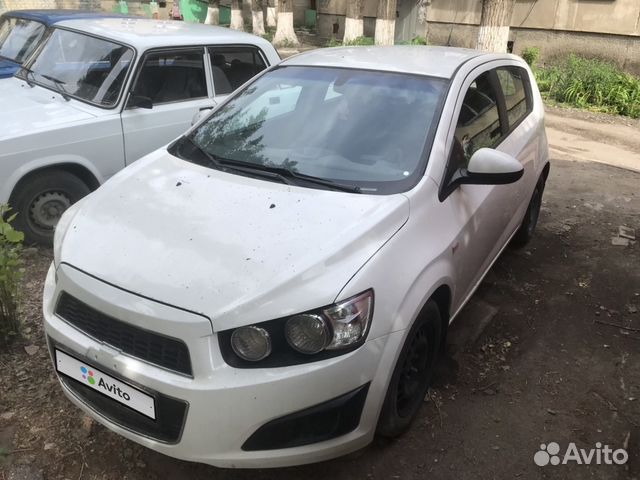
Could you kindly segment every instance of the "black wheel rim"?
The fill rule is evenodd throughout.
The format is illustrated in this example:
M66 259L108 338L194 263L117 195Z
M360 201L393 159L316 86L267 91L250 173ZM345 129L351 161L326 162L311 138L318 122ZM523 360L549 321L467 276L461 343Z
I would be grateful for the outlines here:
M413 415L416 408L423 400L423 396L428 382L428 372L430 365L430 352L427 325L423 325L415 334L408 349L406 357L401 371L397 388L396 407L398 416L405 417Z

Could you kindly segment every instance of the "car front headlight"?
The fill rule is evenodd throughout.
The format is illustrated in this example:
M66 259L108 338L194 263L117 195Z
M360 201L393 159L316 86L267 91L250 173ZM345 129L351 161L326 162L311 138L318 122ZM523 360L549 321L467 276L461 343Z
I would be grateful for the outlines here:
M256 368L286 366L312 362L341 355L357 348L364 343L371 324L374 302L374 291L370 289L351 298L323 308L257 324L219 332L219 343L223 357L229 365L240 368Z

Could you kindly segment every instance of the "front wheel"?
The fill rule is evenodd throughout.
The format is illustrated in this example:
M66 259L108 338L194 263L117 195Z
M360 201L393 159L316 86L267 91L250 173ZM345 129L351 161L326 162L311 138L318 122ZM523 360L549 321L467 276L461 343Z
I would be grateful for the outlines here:
M48 171L31 177L25 180L13 193L10 204L14 212L18 213L13 226L25 234L25 243L30 244L36 243L45 246L51 246L53 242L53 235L57 224L64 211L74 203L90 193L88 186L81 180L73 174L63 171Z
M426 305L411 329L406 339L391 378L377 426L377 433L384 437L395 437L403 433L408 429L424 400L430 381L436 361L441 340L441 317L438 305L431 299Z

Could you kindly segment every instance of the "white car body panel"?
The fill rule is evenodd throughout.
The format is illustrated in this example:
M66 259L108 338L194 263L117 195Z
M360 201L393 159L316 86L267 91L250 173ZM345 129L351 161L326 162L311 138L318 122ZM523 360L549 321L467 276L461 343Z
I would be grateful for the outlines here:
M356 269L370 258L383 243L402 227L409 215L408 201L404 195L382 196L361 196L273 183L208 169L157 152L140 161L135 174L119 175L113 179L107 197L98 189L90 202L81 202L76 210L61 251L63 261L120 288L150 298L161 298L165 302L210 317L215 331L306 310L331 303ZM114 243L110 236L94 237L95 227L108 223L121 241ZM203 210L203 215L183 225L184 212L194 204ZM302 284L310 291L323 292L322 296L302 294L297 286ZM304 218L315 218L313 226L302 222ZM157 202L144 201L150 196L163 199Z
M45 329L51 346L60 345L121 373L126 378L152 390L189 402L189 413L180 441L171 445L143 436L95 411L63 384L64 391L75 404L117 433L169 456L227 467L275 467L321 461L356 450L371 442L393 370L409 331L429 299L445 296L449 302L441 308L446 323L455 317L520 226L535 186L549 165L541 99L532 77L533 110L496 148L522 162L524 173L518 181L504 185L461 185L440 200L454 130L466 89L479 73L498 66L517 65L532 74L522 61L510 55L490 55L468 50L412 47L370 48L319 50L287 59L283 65L352 67L452 78L423 177L406 192L387 195L358 194L298 187L226 173L185 162L160 149L113 177L108 184L71 208L63 217L44 294ZM235 369L225 362L218 340L221 331L282 318L348 299L371 288L375 293L374 313L366 343L357 349L333 358L278 368ZM56 300L63 290L108 316L185 341L193 360L194 376L187 379L122 353L80 332L55 314ZM353 431L333 439L285 449L246 451L241 446L257 429L271 421L330 400L368 384L369 388L358 426Z

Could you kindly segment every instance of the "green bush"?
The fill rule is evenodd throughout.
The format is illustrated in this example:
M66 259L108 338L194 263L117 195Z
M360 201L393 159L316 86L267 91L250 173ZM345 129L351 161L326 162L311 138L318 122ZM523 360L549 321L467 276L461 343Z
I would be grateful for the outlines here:
M374 46L374 38L361 36L354 39L350 41L344 42L333 37L326 43L326 47L352 46Z
M22 262L21 255L24 236L22 232L15 231L11 225L16 215L9 215L9 208L5 206L0 206L0 342L5 342L12 336L16 335L19 330L18 307L18 288L22 273Z
M540 49L536 47L526 47L522 52L522 57L529 66L533 68L538 60L540 53Z
M598 111L629 116L633 118L640 118L640 79L622 71L614 65L601 60L585 58L572 54L557 64L541 68L535 69L538 86L550 99L582 108L587 108Z
M428 40L425 38L427 37L417 36L408 41L399 42L396 44L401 45L428 45Z

